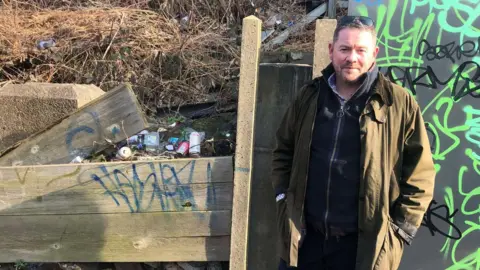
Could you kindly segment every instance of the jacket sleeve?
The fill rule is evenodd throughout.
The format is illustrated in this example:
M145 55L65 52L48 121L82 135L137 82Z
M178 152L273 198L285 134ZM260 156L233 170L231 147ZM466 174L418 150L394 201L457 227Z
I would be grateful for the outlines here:
M291 171L294 153L295 139L295 125L300 102L299 100L300 94L292 103L287 110L282 119L278 129L277 129L275 137L275 146L272 154L271 177L272 182L275 194L275 196L287 192L289 185Z
M400 196L396 203L394 215L394 223L400 228L399 233L406 242L410 244L422 222L425 213L433 197L435 177L435 170L426 129L424 123L419 106L415 104L413 112L406 123L405 132L406 132L403 152L402 177L399 184L400 188Z

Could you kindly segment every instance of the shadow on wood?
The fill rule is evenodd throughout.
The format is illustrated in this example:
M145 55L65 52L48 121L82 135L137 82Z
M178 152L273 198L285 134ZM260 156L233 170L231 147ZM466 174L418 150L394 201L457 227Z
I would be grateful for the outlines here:
M255 123L255 139L253 163L253 172L251 194L251 217L248 247L249 269L277 269L279 257L276 251L277 232L275 196L270 179L271 156L275 143L274 135L287 108L297 95L302 86L312 77L312 67L308 65L278 64L260 64L257 107Z
M104 245L105 241L104 237L105 229L108 225L104 215L68 215L70 214L58 215L41 214L37 215L9 215L12 209L16 207L22 208L22 204L26 204L35 203L36 199L32 199L0 211L1 218L0 227L2 234L2 241L0 241L0 263L13 262L21 260L28 262L61 262L72 261L93 262L102 261ZM83 192L76 191L72 195L80 200L84 199L86 201L88 196Z
M5 240L0 242L0 262L9 262L20 260L31 262L140 262L163 261L224 261L229 259L233 181L232 157L188 159L147 162L124 162L8 167L0 167L0 229Z

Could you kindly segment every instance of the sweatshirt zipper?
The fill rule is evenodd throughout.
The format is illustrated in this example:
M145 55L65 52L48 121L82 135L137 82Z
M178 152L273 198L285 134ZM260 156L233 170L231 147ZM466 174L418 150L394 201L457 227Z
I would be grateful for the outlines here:
M332 154L330 161L328 178L327 179L326 201L325 223L325 239L328 239L329 236L328 225L329 203L330 193L331 178L333 162L334 162L337 150L337 146L340 129L344 115L344 108L345 104L341 104L339 112L338 110L336 115L338 119L339 118L337 126Z

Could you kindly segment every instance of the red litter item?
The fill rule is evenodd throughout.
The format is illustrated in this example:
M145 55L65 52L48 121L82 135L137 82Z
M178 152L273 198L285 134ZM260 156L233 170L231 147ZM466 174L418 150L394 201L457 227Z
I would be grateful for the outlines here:
M177 153L178 153L184 156L188 154L189 150L189 142L187 141L182 141L177 149Z

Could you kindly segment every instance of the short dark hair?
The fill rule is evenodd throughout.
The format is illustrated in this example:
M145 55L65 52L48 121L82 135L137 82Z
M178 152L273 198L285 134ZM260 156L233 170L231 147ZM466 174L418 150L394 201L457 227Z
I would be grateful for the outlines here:
M337 26L336 29L334 31L333 39L333 43L334 43L338 40L339 32L344 29L349 28L354 29L358 29L364 31L370 32L375 40L377 38L377 34L375 28L373 27L366 26L356 21L353 22L345 25Z

